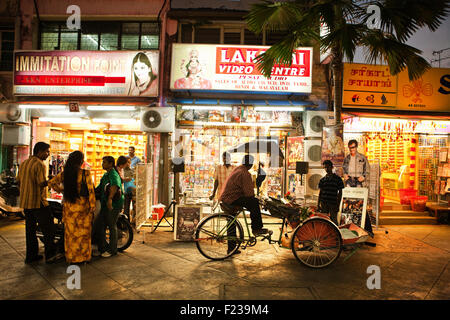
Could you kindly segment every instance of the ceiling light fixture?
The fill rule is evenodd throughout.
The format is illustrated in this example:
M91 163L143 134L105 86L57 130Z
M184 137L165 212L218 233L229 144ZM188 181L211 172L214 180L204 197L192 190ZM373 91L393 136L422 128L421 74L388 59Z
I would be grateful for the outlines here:
M133 106L87 106L87 110L90 111L135 111L137 107Z
M189 105L185 105L181 107L184 110L208 110L227 111L231 111L233 107L229 106L199 106Z
M67 106L65 105L19 105L19 108L22 109L30 109L55 110L63 110L67 108Z
M305 109L305 107L279 107L275 106L267 107L263 106L259 106L254 108L254 110L259 112L264 111L284 111L293 112L304 111Z

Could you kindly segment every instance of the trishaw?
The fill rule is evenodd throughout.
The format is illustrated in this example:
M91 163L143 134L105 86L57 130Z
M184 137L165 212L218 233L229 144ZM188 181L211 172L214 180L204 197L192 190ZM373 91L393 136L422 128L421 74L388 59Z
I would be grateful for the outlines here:
M283 227L278 240L272 240L272 234L258 236L263 240L267 240L272 244L281 244L285 226L293 229L290 242L290 247L297 260L306 266L313 268L322 268L330 265L338 259L344 247L353 247L353 251L349 257L368 239L369 235L365 230L352 223L338 227L327 215L315 212L306 206L287 204L273 198L259 198L261 207L269 212L271 216L282 219ZM254 246L257 242L257 237L251 234L245 213L242 207L236 207L220 203L223 211L206 217L199 222L195 232L195 239L196 245L201 254L207 258L214 260L222 260L233 255L239 248L243 249ZM238 218L242 214L246 232Z

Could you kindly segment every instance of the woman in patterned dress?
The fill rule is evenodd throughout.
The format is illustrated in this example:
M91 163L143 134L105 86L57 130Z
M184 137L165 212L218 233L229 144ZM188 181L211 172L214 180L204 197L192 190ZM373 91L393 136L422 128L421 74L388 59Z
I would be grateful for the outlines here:
M48 182L49 187L56 191L63 193L63 220L65 232L64 236L66 261L70 264L88 262L91 258L91 236L92 224L95 208L95 194L94 187L90 173L88 170L81 169L84 159L83 153L79 151L75 151L70 154L64 167L64 171L60 173Z

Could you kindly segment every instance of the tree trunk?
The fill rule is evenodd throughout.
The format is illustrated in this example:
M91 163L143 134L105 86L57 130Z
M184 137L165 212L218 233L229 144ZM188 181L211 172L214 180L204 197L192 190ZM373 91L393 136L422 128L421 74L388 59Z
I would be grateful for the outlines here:
M331 63L332 72L333 78L333 103L335 119L337 124L341 123L341 118L343 99L343 94L342 90L343 86L343 68L342 55L340 50L333 49L332 51L333 55L333 59Z

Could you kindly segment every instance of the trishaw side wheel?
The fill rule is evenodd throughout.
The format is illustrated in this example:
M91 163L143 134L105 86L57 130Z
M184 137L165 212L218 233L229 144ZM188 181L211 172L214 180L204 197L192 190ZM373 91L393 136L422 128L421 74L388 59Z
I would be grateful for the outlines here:
M238 249L244 238L244 232L242 227L238 220L234 221L235 229L235 234L233 234L232 224L230 227L231 220L233 222L234 217L228 214L218 213L210 216L201 221L198 225L195 232L195 239L196 245L200 253L207 258L213 260L222 260L232 255Z
M339 258L342 248L342 239L339 229L331 222L322 218L314 218L306 221L295 229L293 235L291 242L291 247L294 255L298 261L307 266L313 268L322 268L330 265Z

